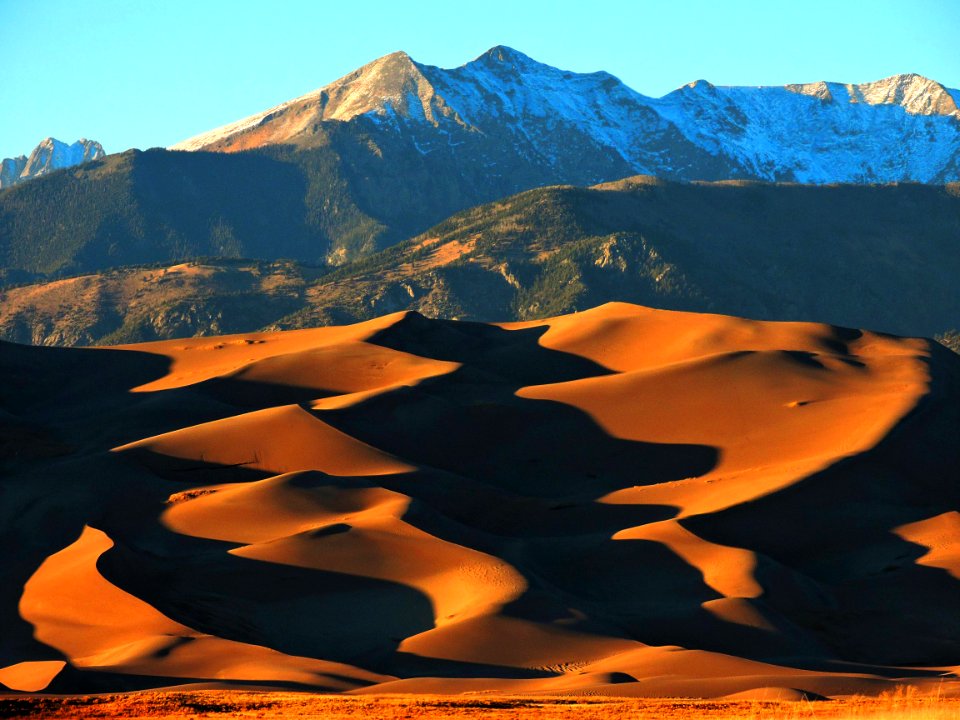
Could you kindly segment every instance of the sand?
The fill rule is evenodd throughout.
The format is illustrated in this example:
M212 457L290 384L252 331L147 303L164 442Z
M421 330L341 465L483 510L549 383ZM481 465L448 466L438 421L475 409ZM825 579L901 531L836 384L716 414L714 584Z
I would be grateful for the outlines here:
M960 499L956 480L960 459L960 359L931 342L808 323L775 323L656 310L616 303L560 318L496 325L440 321L405 312L350 326L162 342L108 349L63 349L0 345L0 422L4 428L0 601L0 685L19 692L80 693L204 686L315 690L364 695L384 693L578 695L776 700L880 693L898 685L951 689L960 666Z

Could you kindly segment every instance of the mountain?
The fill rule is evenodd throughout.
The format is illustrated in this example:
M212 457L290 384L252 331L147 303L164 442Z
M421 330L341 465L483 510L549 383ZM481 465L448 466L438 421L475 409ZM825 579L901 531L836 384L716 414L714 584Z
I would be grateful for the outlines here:
M458 69L444 70L417 63L401 52L386 56L317 91L175 146L176 150L133 151L60 172L0 192L0 285L95 271L136 263L177 263L200 256L224 256L341 265L376 252L421 232L459 211L531 188L559 184L588 185L643 173L680 180L744 178L812 182L943 182L960 178L960 118L956 110L956 92L912 74L864 85L813 84L771 88L720 88L699 81L659 99L645 98L607 73L574 74L543 65L509 48L497 47Z
M588 188L560 186L532 190L457 214L421 235L362 260L332 269L294 263L215 259L171 266L135 267L0 290L0 338L38 344L102 344L272 328L299 328L362 321L390 312L413 309L427 316L491 321L526 320L579 310L616 299L666 308L781 320L816 320L906 334L933 336L960 324L960 254L960 185L814 186L744 182L682 183L638 177Z
M452 153L440 168L418 153L404 154L400 146L372 136L365 127L336 122L322 129L323 141L308 149L279 145L243 153L173 152L156 149L144 152L133 150L51 175L0 192L0 284L93 271L134 263L175 262L200 256L249 257L267 259L289 258L311 263L338 264L373 253L420 232L461 209L508 194L517 183L491 177L484 168L461 165Z
M5 159L0 164L0 189L37 177L44 175L59 169L68 168L86 162L104 157L105 153L99 142L81 139L70 145L50 137L44 140L27 156Z
M309 261L322 260L326 230L359 217L355 227L365 227L365 218L351 204L336 202L336 178L321 159L313 165L314 154L300 154L298 166L263 153L234 155L130 151L48 175L0 192L0 267L6 268L7 282L18 282L37 277L202 256L290 257ZM323 187L322 198L310 203L315 183Z
M453 147L463 165L482 165L495 174L546 173L556 182L586 184L642 173L677 179L719 179L740 178L811 183L913 181L939 183L960 179L960 92L913 73L858 85L826 82L770 87L719 87L699 79L661 98L649 98L636 92L608 73L574 74L538 62L513 49L499 46L457 69L444 69L418 63L402 52L390 54L318 90L265 111L174 145L172 149L233 151L284 143L309 145L320 128L331 121L370 123L383 135L403 136L409 151L442 156Z
M587 188L560 186L533 190L460 213L416 238L319 279L309 293L310 305L284 320L280 328L353 321L402 310L416 310L429 316L484 320L531 319L583 309L614 299L665 308L779 320L813 320L902 334L931 336L957 326L960 315L960 252L960 185L819 186L744 182L676 183L643 176Z
M933 343L815 323L774 323L656 310L616 303L562 317L501 326L393 314L357 325L91 349L0 345L0 513L5 518L0 554L0 683L15 690L107 694L153 687L273 688L330 692L551 694L717 697L754 690L754 697L875 694L911 685L933 697L955 695L960 657L960 486L960 357ZM203 701L191 711L221 709Z
M114 344L167 338L242 332L274 324L285 317L303 310L309 303L308 290L325 269L306 266L288 261L249 261L221 258L167 266L136 266L38 284L0 290L0 338L38 345L75 345Z

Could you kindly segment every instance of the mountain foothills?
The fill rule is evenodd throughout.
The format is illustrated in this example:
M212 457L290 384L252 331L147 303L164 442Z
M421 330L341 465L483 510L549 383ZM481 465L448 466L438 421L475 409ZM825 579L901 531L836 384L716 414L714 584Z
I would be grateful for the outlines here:
M48 137L37 146L28 157L22 155L15 158L8 158L0 161L0 189L8 187L27 180L47 174L55 170L71 167L86 162L104 157L105 153L99 142L82 139L70 145L51 137Z
M0 263L6 283L95 271L135 263L168 263L208 255L340 265L368 255L420 233L458 211L530 188L558 184L590 185L644 173L675 180L745 179L815 183L949 182L960 179L960 93L917 75L901 75L862 85L827 83L755 88L722 88L700 80L661 98L646 98L607 73L577 74L546 66L510 48L497 47L457 69L442 69L418 63L402 52L386 56L318 90L251 117L179 143L173 150L128 151L0 192Z
M808 186L746 182L680 183L640 177L588 188L558 186L532 190L459 213L421 235L365 259L331 270L294 263L219 259L119 269L0 290L0 337L25 343L77 345L123 343L204 334L307 327L359 321L402 310L416 310L428 316L481 320L528 319L589 308L612 298L672 309L718 312L763 319L818 320L911 335L934 335L960 324L960 257L956 251L960 230L960 185Z
M285 320L287 327L361 319L400 309L413 309L438 317L531 319L589 308L613 298L670 309L716 312L763 319L823 321L853 327L864 326L895 333L931 335L955 326L960 318L960 298L955 281L960 274L960 185L810 186L742 182L674 183L643 176L587 188L561 186L533 190L460 213L419 237L319 279L312 290L310 307Z
M488 325L397 313L356 325L170 341L119 348L55 348L0 344L0 456L4 542L0 544L0 689L57 692L112 692L189 683L379 693L537 693L764 698L875 694L904 683L931 692L956 693L960 659L960 522L956 470L960 463L960 358L935 343L813 323L770 323L611 304L576 314L530 322Z

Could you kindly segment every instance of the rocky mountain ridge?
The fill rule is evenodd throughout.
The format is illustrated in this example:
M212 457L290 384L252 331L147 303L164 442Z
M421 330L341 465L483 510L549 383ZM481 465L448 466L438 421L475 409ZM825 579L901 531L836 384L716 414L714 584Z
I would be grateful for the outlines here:
M910 181L940 183L960 179L960 92L912 72L864 84L820 82L771 87L720 87L700 79L659 98L644 97L607 72L571 73L538 62L511 48L498 46L458 68L444 69L419 63L402 51L387 55L322 88L249 117L176 144L170 149L236 151L278 144L310 145L323 125L334 121L365 124L379 134L400 135L412 150L426 156L455 147L466 162L485 164L493 173L513 171L499 156L506 147L523 164L549 169L557 182L592 183L640 173L675 179L751 179L810 183Z
M13 158L7 158L0 161L0 188L5 188L51 172L55 170L71 167L104 157L105 153L100 143L82 138L70 145L49 136L39 143L28 156L23 155Z

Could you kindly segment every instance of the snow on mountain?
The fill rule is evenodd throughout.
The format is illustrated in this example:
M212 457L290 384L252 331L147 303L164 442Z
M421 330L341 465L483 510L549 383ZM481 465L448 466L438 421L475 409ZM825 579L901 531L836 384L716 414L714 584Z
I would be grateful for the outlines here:
M790 180L815 183L834 182L946 181L941 172L960 151L960 115L953 97L939 84L916 75L902 75L863 85L847 85L823 82L782 87L712 87L698 92L688 85L652 103L660 114L674 123L699 145L730 157L751 176L767 180Z
M98 159L106 155L99 142L81 139L70 145L49 137L40 142L29 156L5 159L0 166L0 189L62 168L71 167L92 160Z
M432 103L433 89L418 65L405 52L395 52L370 63L329 85L259 113L193 137L171 146L171 150L200 150L250 131L257 140L252 144L276 144L305 133L313 123L332 120L347 121L361 115L388 116L399 115L436 124L437 116Z
M329 121L364 123L374 132L401 134L415 152L425 156L438 148L463 146L463 160L502 167L507 150L520 163L551 169L557 182L609 180L607 173L647 173L682 179L748 178L817 183L835 182L956 181L960 164L960 92L913 73L857 85L822 81L778 87L719 87L700 79L659 98L644 97L605 71L586 74L567 72L538 62L511 48L497 46L462 67L445 69L418 63L402 52L387 55L322 88L258 114L183 141L170 149L235 151L272 144L304 143ZM582 167L590 167L584 178L575 173Z
M668 129L667 124L647 109L640 95L606 72L586 74L569 73L537 62L515 50L498 45L469 64L450 70L424 66L423 71L453 111L473 128L490 134L498 124L509 128L521 147L527 142L540 154L552 160L565 151L560 145L566 138L558 129L569 129L590 137L601 147L617 155L640 172L652 170L641 156L643 137L662 133Z

